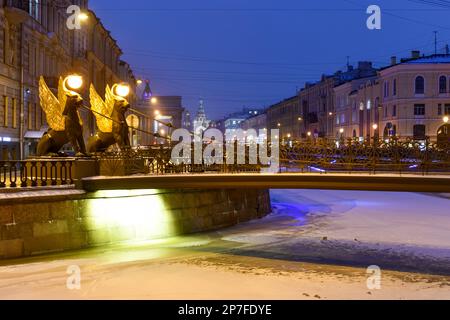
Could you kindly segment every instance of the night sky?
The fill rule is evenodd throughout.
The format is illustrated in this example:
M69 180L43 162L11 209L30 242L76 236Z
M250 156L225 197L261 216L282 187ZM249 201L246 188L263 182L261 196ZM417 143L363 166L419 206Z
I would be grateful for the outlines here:
M130 63L137 77L150 80L153 92L158 95L183 95L184 106L195 113L199 98L204 98L208 118L217 119L231 112L240 110L243 106L264 107L291 96L308 81L317 81L322 73L331 73L345 67L349 55L351 65L361 60L371 60L377 67L389 64L390 56L407 57L414 48L426 53L434 53L434 31L438 31L438 49L441 53L446 43L450 43L450 1L438 0L386 0L382 1L348 0L319 0L313 1L295 0L147 0L90 0L90 6L102 20L124 51L123 59ZM373 3L382 8L382 30L369 30L366 26L366 8Z

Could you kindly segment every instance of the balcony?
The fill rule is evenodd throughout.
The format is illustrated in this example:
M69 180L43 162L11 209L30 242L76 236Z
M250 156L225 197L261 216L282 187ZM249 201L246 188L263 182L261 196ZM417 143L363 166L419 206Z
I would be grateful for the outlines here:
M29 12L30 2L29 0L7 0L5 9L5 13L6 17L10 23L17 24L23 23L29 16Z

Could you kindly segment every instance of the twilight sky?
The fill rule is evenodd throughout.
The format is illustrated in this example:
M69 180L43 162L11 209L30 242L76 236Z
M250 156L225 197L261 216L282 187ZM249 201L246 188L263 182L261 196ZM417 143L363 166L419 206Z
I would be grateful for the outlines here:
M330 73L345 68L348 55L352 65L361 60L371 60L377 67L389 64L390 56L407 57L412 49L418 49L426 53L434 53L434 31L438 31L438 50L442 51L446 43L450 43L450 1L440 0L314 0L127 0L90 0L90 6L102 20L124 51L123 59L130 63L137 77L150 80L153 92L158 95L183 95L184 106L195 113L199 98L204 98L208 118L217 119L231 112L240 110L243 106L264 107L291 96L308 81L317 81L322 73ZM366 26L366 8L373 3L382 8L382 30L369 30Z

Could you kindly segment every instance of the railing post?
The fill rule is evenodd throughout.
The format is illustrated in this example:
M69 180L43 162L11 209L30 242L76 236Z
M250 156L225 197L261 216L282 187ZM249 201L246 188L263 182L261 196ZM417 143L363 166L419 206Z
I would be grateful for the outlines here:
M36 161L32 161L28 163L32 164L31 165L30 172L31 186L33 187L37 187L38 185L38 174L37 163Z
M7 175L7 166L5 162L1 161L0 164L0 188L4 188L6 187Z
M27 163L23 161L21 161L20 164L20 174L21 186L22 188L26 188L28 185L27 186L28 178L28 174Z
M43 187L47 186L48 175L48 171L47 162L43 161L41 161L41 186Z

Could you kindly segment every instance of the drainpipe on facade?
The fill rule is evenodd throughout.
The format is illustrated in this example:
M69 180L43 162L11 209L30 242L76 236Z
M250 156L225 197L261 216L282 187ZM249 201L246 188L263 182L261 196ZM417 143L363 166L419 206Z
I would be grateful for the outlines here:
M19 131L20 153L20 159L24 161L24 102L25 104L24 97L24 69L23 64L24 60L23 56L24 46L24 25L22 22L20 25L21 34L20 47L20 116Z

